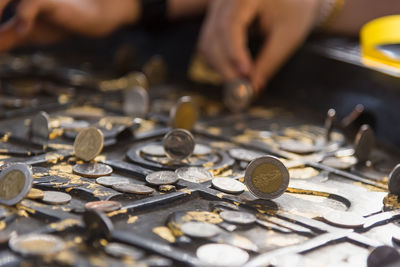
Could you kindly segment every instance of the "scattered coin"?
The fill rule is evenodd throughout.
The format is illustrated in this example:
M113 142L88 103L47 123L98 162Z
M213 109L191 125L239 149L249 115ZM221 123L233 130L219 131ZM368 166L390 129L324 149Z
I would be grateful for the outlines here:
M138 86L135 86L135 87L127 89L125 92L124 96L123 109L124 113L130 116L140 118L144 118L146 117L149 110L150 102L149 96L147 91L143 88Z
M96 178L96 183L107 187L111 187L115 184L126 184L130 183L131 180L127 178L114 176L104 176Z
M31 125L31 132L33 137L43 138L44 139L48 139L50 134L50 120L49 116L46 112L42 111L36 115L32 118Z
M400 195L400 164L396 165L389 175L389 177L388 188L390 193Z
M225 221L229 223L240 224L251 224L255 222L256 222L256 216L250 213L237 211L231 211L225 210L227 211L223 211L219 214L221 218Z
M231 178L222 177L219 177L212 179L212 185L217 189L224 192L232 194L235 194L243 192L245 189L245 185L242 183L236 180Z
M170 114L171 126L174 128L184 129L190 131L194 126L196 122L198 114L197 108L195 106L190 96L185 96L180 98L175 106L171 109Z
M239 248L232 246L224 244L206 244L199 247L196 252L197 257L202 261L205 266L231 267L244 265L249 259L249 254L245 251Z
M50 204L65 204L71 201L71 199L72 199L70 195L62 192L54 191L44 191L44 195L42 199L43 202Z
M31 168L27 165L22 163L17 163L7 166L1 171L0 176L0 204L10 205L14 205L23 199L27 195L31 188L33 179L32 174Z
M241 148L233 148L228 151L228 152L231 157L236 160L241 161L249 162L253 160L262 156L264 155L260 152L253 151Z
M173 129L164 136L162 144L166 154L170 159L177 160L182 160L187 158L193 153L195 145L194 137L189 131L182 129Z
M100 163L85 163L81 164L77 164L73 166L73 172L79 175L90 178L97 178L102 176L106 176L110 175L113 171L113 170L110 166Z
M16 237L11 238L9 241L9 246L13 251L18 253L24 256L43 256L52 255L57 253L63 250L65 246L63 240L56 236L44 234L29 234L27 235L23 235Z
M114 184L112 187L113 189L118 191L120 192L133 194L146 195L152 194L154 191L153 189L147 186L138 184L128 183L130 184Z
M210 147L205 145L200 144L196 144L193 152L193 155L198 156L203 156L211 154L212 151Z
M171 171L156 171L158 172L154 172L147 175L146 178L147 183L154 185L167 185L174 184L179 180L178 176L175 172Z
M204 168L200 167L182 167L180 168L179 168L175 171L179 179L180 179L195 183L202 183L210 180L214 178L213 174L208 171Z
M363 226L365 222L365 218L355 213L350 212L336 211L332 211L322 216L328 222L334 225L339 227L350 228L354 228Z
M374 249L369 255L367 259L367 267L390 267L399 266L400 262L400 255L396 248L389 246L379 246Z
M152 145L147 145L141 148L141 152L147 155L155 157L162 157L166 155L164 149L162 145L154 144L150 144Z
M44 191L40 190L41 189L31 188L26 197L30 199L42 199L44 196Z
M360 163L362 163L370 159L370 155L375 145L375 134L372 128L368 125L362 125L355 138L354 144L354 148L355 152L354 153Z
M182 224L181 229L181 230L185 235L196 238L210 238L214 236L215 236L221 232L220 228L214 224L202 222L187 222Z
M275 157L271 156L263 156L252 161L248 166L245 172L245 183L250 192L259 198L264 199L271 199L276 198L283 194L287 188L289 183L289 174L288 170L285 166L280 160Z
M330 167L342 170L350 169L352 167L358 163L357 158L353 156L349 156L347 157L330 157L326 158L322 161L322 165L323 164Z
M252 101L254 96L254 89L249 81L241 79L237 79L225 84L223 94L223 101L226 107L232 112L241 112L248 108Z
M291 140L290 141L286 141L279 143L280 149L290 152L298 154L308 154L316 152L316 146L312 144L302 142Z
M105 246L105 252L110 255L117 258L123 258L128 257L135 260L138 260L144 257L145 254L144 251L138 249L124 244L118 243L112 242L114 243L110 243Z
M122 207L121 203L120 203L116 201L93 201L85 204L85 208L88 209L93 209L104 212L110 212L118 210Z
M74 146L74 150L76 157L77 157L85 161L89 161L93 159L100 154L103 148L104 144L104 136L102 132L97 128L91 127L80 131L78 135L75 139Z
M319 173L319 171L311 167L301 167L299 168L291 168L289 169L289 173L291 178L304 179L306 179L317 176Z

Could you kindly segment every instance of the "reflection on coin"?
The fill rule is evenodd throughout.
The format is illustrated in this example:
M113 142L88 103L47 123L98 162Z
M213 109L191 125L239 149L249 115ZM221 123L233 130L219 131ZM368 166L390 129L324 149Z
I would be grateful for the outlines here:
M88 209L93 209L104 212L110 212L118 210L123 206L118 202L116 201L93 201L85 204L85 208Z
M44 191L44 195L42 199L43 202L50 204L64 204L68 203L71 199L71 196L68 194L62 192L54 191Z
M375 134L372 128L368 125L362 125L360 129L355 138L354 144L354 148L355 152L354 153L360 163L364 162L368 160L373 149L375 145Z
M237 79L225 84L224 88L223 97L223 101L226 107L232 112L240 112L245 110L251 103L253 99L254 95L254 89L251 84L248 80L241 79Z
M289 183L289 173L287 169L283 163L277 158L272 156L263 156L252 161L248 166L245 172L245 183L250 192L259 198L264 199L271 199L276 198L283 194L287 188Z
M141 152L147 155L156 157L160 157L165 156L165 152L163 147L162 145L154 144L150 144L152 145L147 145L141 148Z
M203 156L211 154L212 151L211 148L205 145L200 144L196 144L193 152L193 155L198 156Z
M396 248L389 246L384 245L386 246L380 246L375 248L370 254L367 259L367 267L390 267L399 266L400 262L400 255Z
M98 163L85 163L81 164L77 164L73 166L73 172L79 175L90 178L95 178L103 176L107 176L111 174L114 170L109 166L104 164Z
M245 189L245 185L242 183L236 180L231 178L221 177L212 179L212 185L217 189L224 192L234 194L243 192Z
M220 233L221 231L219 227L214 224L202 222L185 222L187 223L183 223L181 227L181 231L186 235L191 237L200 238L210 238Z
M123 109L124 113L130 116L140 118L144 118L146 117L149 110L150 102L148 93L144 88L137 86L135 86L135 87L127 89L124 94Z
M115 184L125 184L130 183L130 179L122 177L112 176L103 176L105 177L100 177L96 178L96 183L107 187L111 187Z
M357 158L352 156L348 156L350 157L339 157L341 158L335 157L330 157L326 158L322 161L322 165L323 164L330 167L342 170L345 170L350 168L357 164Z
M28 165L20 163L15 163L3 169L0 174L0 204L10 205L14 205L23 199L28 193L31 188L33 179L31 169Z
M165 135L162 142L166 155L170 158L174 160L182 160L188 158L193 152L195 145L194 138L192 134L188 131L183 129L173 129Z
M297 141L291 140L290 141L286 141L279 143L280 149L290 152L298 154L308 154L313 153L316 151L316 147L314 145Z
M237 211L231 211L225 210L227 211L223 211L219 214L222 219L227 222L237 224L251 224L255 222L256 220L256 216L250 213Z
M27 234L29 235L24 235L16 237L10 239L9 246L13 251L18 253L24 256L41 256L52 255L57 253L63 250L65 245L62 239L56 236L43 234Z
M128 183L130 184L116 184L112 186L113 189L120 192L133 194L146 195L152 194L154 191L153 189L147 186L138 184Z
M191 98L192 97L186 96L180 98L175 106L171 109L170 114L171 125L173 128L177 128L184 129L190 131L194 126L197 119L198 113L197 109Z
M50 121L49 116L46 112L42 111L35 115L32 119L31 124L31 128L32 136L41 138L48 139L50 134Z
M195 183L202 183L210 180L214 178L213 174L208 171L204 168L200 167L183 167L179 168L175 171L178 176L178 178L184 180Z
M396 165L389 175L389 177L388 188L390 193L400 195L400 164Z
M338 227L351 228L362 227L365 222L365 218L357 214L350 212L336 211L332 211L322 216L328 222Z
M205 266L231 267L244 265L249 259L249 254L245 251L239 248L232 246L224 244L207 244L199 247L196 252L197 257L200 259Z
M42 190L34 188L31 188L26 197L30 199L42 199L44 196L44 192Z
M105 246L105 252L113 257L122 258L128 257L135 260L138 260L144 257L144 255L145 255L143 251L133 247L124 244L112 242Z
M103 148L104 144L104 136L102 132L97 128L91 127L80 131L78 135L75 139L74 146L74 150L76 157L77 157L85 161L89 161L93 159L98 155L99 155Z
M158 171L149 174L146 176L146 180L149 184L156 185L167 185L174 184L179 180L178 176L175 172L171 171Z
M253 151L241 148L233 148L228 151L228 152L231 157L236 160L241 161L249 162L257 158L262 156L263 154L260 152Z

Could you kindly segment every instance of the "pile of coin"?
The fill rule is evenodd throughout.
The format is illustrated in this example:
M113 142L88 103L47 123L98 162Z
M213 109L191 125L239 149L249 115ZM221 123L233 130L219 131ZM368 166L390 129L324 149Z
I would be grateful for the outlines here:
M195 143L193 135L188 131L184 129L173 129L165 135L162 142L165 153L169 158L175 161L181 161L189 157L193 152L195 147Z

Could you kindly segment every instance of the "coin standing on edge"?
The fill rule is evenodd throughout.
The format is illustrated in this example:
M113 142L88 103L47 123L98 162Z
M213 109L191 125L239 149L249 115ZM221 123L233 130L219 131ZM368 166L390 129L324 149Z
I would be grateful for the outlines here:
M225 221L229 223L240 224L251 224L256 222L256 216L252 214L247 212L235 211L231 211L225 210L227 211L223 211L219 214L221 218Z
M27 165L22 163L17 163L9 166L3 169L0 174L0 204L9 205L14 205L23 199L27 195L31 188L33 180L31 168Z
M173 129L164 136L162 143L166 154L170 159L180 161L190 157L194 150L195 144L194 138L192 134L188 131L184 129Z
M148 195L153 193L155 191L152 188L144 185L130 183L128 184L116 184L112 186L113 189L120 192L125 193L135 194L142 195Z
M183 223L180 229L185 235L196 238L210 238L215 236L221 233L221 229L217 226L213 224L209 223L201 222L197 222L191 221L193 222L189 222Z
M56 254L64 249L65 245L62 239L58 237L53 235L41 234L26 234L28 235L23 235L11 238L9 241L9 246L13 251L18 253L24 256L44 256Z
M122 207L121 203L120 203L116 201L107 201L103 200L105 201L94 201L86 203L85 206L86 209L92 209L104 212L110 212L118 210Z
M74 173L85 177L92 178L97 178L103 176L107 176L112 174L113 170L111 167L105 164L99 163L84 163L82 164L77 164L73 166L73 171Z
M32 118L31 125L31 132L33 137L37 137L45 139L48 139L50 134L50 120L49 116L46 112L42 111L36 115Z
M242 266L247 262L249 258L249 254L245 251L239 248L232 246L224 244L218 244L212 243L210 244L206 244L199 247L196 252L197 256L205 266L224 267L231 267Z
M104 136L102 132L96 128L92 127L80 131L75 139L74 144L74 150L76 157L77 157L85 161L89 161L93 159L100 154L103 148L104 144Z
M148 93L144 88L137 86L134 87L126 90L124 96L123 109L124 113L130 116L140 118L144 118L146 117L149 110L150 105L150 101Z
M159 171L148 174L146 177L146 182L152 185L168 185L175 184L179 179L178 175L175 172L171 171Z
M232 178L222 177L219 177L212 179L212 185L217 189L226 193L235 194L243 192L245 189L245 185L242 183Z
M210 180L214 178L213 174L204 168L200 167L183 167L176 169L176 173L179 179L180 179L195 183L202 183Z
M184 129L189 131L193 128L195 124L197 119L198 113L197 109L190 96L184 96L179 99L176 105L172 108L170 112L170 116L171 126L174 128Z
M70 195L66 193L55 191L44 191L44 195L42 199L43 202L50 204L66 204L72 200L70 199L72 199Z
M365 124L366 125L362 125L355 138L354 144L354 148L355 152L354 153L358 160L358 161L362 163L368 160L369 160L370 155L375 145L375 134L373 130L370 126Z
M237 79L232 81L225 84L223 92L223 101L225 105L230 111L235 113L245 111L243 110L247 109L253 100L254 94L254 88L248 80L241 79Z
M285 166L278 158L271 156L263 156L252 161L248 166L245 172L245 183L250 192L259 198L264 199L271 199L276 198L280 196L284 193L288 186L289 182L289 171Z

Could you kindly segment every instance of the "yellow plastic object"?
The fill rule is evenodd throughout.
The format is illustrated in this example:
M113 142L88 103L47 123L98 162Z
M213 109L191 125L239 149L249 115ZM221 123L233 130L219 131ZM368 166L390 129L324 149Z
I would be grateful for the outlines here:
M396 73L400 73L400 60L385 53L379 49L379 46L386 45L400 44L400 15L394 15L376 19L366 24L362 29L360 34L361 40L361 49L362 61L364 64L375 68L384 69L390 72Z

